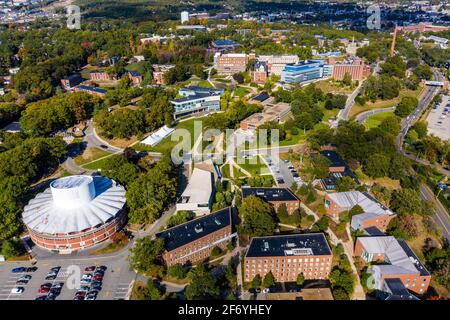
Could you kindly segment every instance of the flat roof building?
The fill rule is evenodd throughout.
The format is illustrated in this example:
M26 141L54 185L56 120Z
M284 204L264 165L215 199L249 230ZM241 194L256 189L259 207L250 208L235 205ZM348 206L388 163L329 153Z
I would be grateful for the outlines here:
M286 65L291 64L296 64L299 62L299 58L297 55L283 54L275 54L273 55L258 55L257 57L257 61L265 62L267 63L268 71L269 76L273 74L279 76L283 73L282 72Z
M287 188L264 188L242 187L242 194L243 198L253 195L271 204L276 211L283 203L286 207L288 214L291 214L300 207L300 200L292 191Z
M156 234L156 238L163 239L165 251L163 255L164 263L169 266L180 263L182 264L199 262L209 257L213 248L217 246L222 249L225 249L228 243L236 234L233 234L232 227L231 208L226 208L216 212L174 227Z
M83 85L79 85L73 88L74 91L80 91L95 95L102 97L106 95L107 91L107 90L102 88L94 87Z
M278 122L283 122L290 112L292 107L286 103L278 103L277 105L271 106L265 108L262 113L256 113L251 115L245 119L240 122L240 128L244 130L256 130L260 126L265 123L273 121Z
M172 105L174 109L173 116L174 114L174 119L178 119L196 114L205 114L214 111L220 111L220 94L210 93L195 93L192 95L187 95L182 98L178 98L171 101Z
M323 60L305 60L299 62L295 64L287 64L282 71L281 76L281 82L286 83L296 83L298 84L305 83L324 78L330 77L332 74L333 66L325 63Z
M249 60L249 56L244 53L229 53L223 54L219 52L214 55L214 66L218 73L219 74L233 75L233 74L245 71Z
M209 171L197 168L194 168L186 188L179 199L176 205L176 210L179 211L184 210L193 212L197 215L209 214L212 203L214 192L214 175Z
M251 282L258 274L262 279L267 273L272 272L277 282L290 282L295 281L300 273L303 273L305 279L327 279L331 270L332 264L332 252L323 233L280 235L265 237L255 237L252 239L244 259L244 282Z

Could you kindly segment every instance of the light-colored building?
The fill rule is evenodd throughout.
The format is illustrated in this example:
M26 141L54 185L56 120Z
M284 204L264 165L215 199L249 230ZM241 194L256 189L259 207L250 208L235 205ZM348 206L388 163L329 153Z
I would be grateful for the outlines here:
M218 73L219 74L223 74L232 75L236 73L243 72L246 70L247 65L249 61L249 56L244 53L229 53L223 54L219 52L214 55L214 66Z
M396 30L407 33L412 33L416 32L420 33L429 32L435 32L446 31L450 28L447 26L437 26L430 24L424 23L420 23L416 25L400 26L398 26Z
M175 99L171 101L174 110L173 114L175 119L186 117L195 114L203 114L211 112L220 110L220 100L223 89L206 88L198 87L188 87L180 90L180 94L184 97Z
M295 64L299 62L299 58L297 55L281 54L278 54L274 55L258 55L257 58L258 61L263 61L267 63L269 76L270 75L274 74L275 75L280 76L284 68L287 64Z
M176 205L176 210L179 211L184 210L193 212L197 215L202 215L209 214L212 203L214 192L214 175L209 171L197 168L194 168L186 188L182 194Z
M182 11L181 14L181 23L184 24L184 23L189 21L189 12L185 11Z
M257 113L253 114L240 122L240 128L244 130L256 130L260 126L265 123L273 121L278 122L283 122L291 111L291 106L286 103L278 103L277 105L271 106L265 108L262 113Z
M385 290L386 284L386 280L391 279L399 279L405 288L416 293L421 295L427 292L431 279L431 275L404 240L397 240L397 238L390 236L376 236L374 237L358 237L355 246L354 255L362 258L366 263L375 262L385 262L385 264L376 264L369 267L368 272L372 274L375 288L379 290Z
M285 66L281 74L281 82L286 83L298 83L296 84L307 83L316 80L326 78L331 76L333 71L333 66L325 63L323 60L305 60L295 64L290 64Z
M351 225L353 230L364 230L371 227L375 227L381 231L385 231L391 219L395 217L395 213L380 203L372 196L366 192L354 191L344 192L330 193L325 196L324 204L326 211L326 213L334 219L338 219L341 212L347 211L351 210L354 206L358 205L362 208L363 213L352 216Z
M123 209L126 201L124 187L112 180L104 177L80 176L72 176L58 179L50 183L50 187L31 200L22 213L22 220L26 227L32 240L36 245L45 249L60 253L69 253L79 251L93 246L108 239L120 229L125 221L126 215Z

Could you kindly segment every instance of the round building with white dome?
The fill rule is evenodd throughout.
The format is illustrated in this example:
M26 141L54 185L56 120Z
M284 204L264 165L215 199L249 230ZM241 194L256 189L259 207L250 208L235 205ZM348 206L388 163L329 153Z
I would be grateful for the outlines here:
M60 253L69 253L79 251L90 247L108 239L121 228L125 220L124 206L126 201L124 187L118 184L113 180L98 176L94 177L93 176L71 176L54 180L44 192L39 194L25 206L22 219L28 230L32 240L37 246Z

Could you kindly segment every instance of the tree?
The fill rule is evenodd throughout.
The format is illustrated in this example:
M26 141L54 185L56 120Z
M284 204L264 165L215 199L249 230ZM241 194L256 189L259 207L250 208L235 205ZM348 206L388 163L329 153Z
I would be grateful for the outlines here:
M346 86L350 86L352 83L352 78L350 74L349 73L345 73L344 78L343 76L342 83Z
M209 300L214 299L218 299L220 295L220 289L216 283L216 279L206 271L204 265L200 264L195 268L195 272L192 277L191 283L186 287L185 292L186 298L189 300L200 300L205 299Z
M417 121L412 127L412 128L417 134L419 139L423 139L427 134L428 125L426 121Z
M139 171L139 167L130 162L122 155L113 155L107 158L102 168L101 174L111 179L113 179L125 185L126 186L137 178Z
M305 277L303 273L299 273L297 277L297 278L296 282L298 286L302 287L304 285L305 281Z
M275 278L270 270L264 277L263 282L263 284L265 288L269 288L275 285Z
M394 112L395 114L396 115L402 118L403 118L409 115L418 105L418 100L416 97L406 96L401 99L401 101Z
M399 215L390 221L387 230L391 235L397 238L408 240L412 239L418 236L418 232L417 225L415 219L413 215Z
M220 255L222 253L222 249L220 247L216 246L211 250L211 255L212 257L216 257Z
M177 212L176 213L176 214L170 217L166 227L169 228L185 223L191 220L195 217L195 214L193 212L189 211L182 210Z
M272 207L261 199L255 196L250 196L242 200L241 206L239 208L239 214L243 221L240 227L242 233L252 237L257 236L263 236L272 235L276 228L276 223L274 219Z
M260 288L262 283L261 278L259 274L257 274L252 280L251 285L253 289L255 289Z
M374 178L378 178L382 177L387 176L389 171L390 165L390 158L384 154L379 153L375 154L374 154L367 159L365 164L363 168L365 173L371 177Z
M155 266L160 262L161 255L164 249L164 240L162 239L153 240L148 237L144 237L146 238L137 239L134 247L130 249L130 263L131 267L141 273L155 270Z
M187 273L186 269L184 268L182 264L178 263L177 264L170 266L167 271L167 274L171 277L178 279L183 279L186 277Z
M391 209L395 211L399 214L406 214L404 215L416 214L420 215L424 214L423 209L423 203L418 192L416 190L408 188L400 188L402 189L394 190L392 196L391 205Z
M1 248L0 253L7 259L13 258L25 253L25 251L20 239L14 238L8 240L4 240L1 244Z
M357 187L357 185L355 181L351 177L347 176L343 176L337 180L336 187L336 191L339 192L344 192L352 190Z
M147 282L148 296L149 300L160 300L161 298L161 293L160 289L156 286L153 280L154 279L149 279Z
M398 117L394 115L391 115L382 120L379 126L380 129L395 136L397 136L400 132L401 128L400 121Z
M324 231L328 229L329 225L330 218L327 216L323 216L318 220L317 221L314 226L314 229L318 231Z

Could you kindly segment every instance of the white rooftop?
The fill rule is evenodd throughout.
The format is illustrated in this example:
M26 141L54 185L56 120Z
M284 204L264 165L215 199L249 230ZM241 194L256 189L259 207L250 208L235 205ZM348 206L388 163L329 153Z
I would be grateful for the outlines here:
M38 233L55 234L61 234L76 233L105 223L118 214L125 204L126 200L124 187L116 184L113 180L103 177L79 176L70 176L53 181L50 185L44 192L39 194L26 205L22 216L22 220L27 227Z
M186 188L182 194L182 197L189 197L188 203L208 203L212 192L212 173L208 171L198 168L194 168L188 184Z
M374 269L383 274L414 273L419 273L414 263L406 253L394 236L377 236L373 237L359 237L358 239L362 244L366 252L370 254L385 254L385 261L387 261L392 265L377 265Z
M174 128L170 128L165 125L159 129L155 132L143 140L141 143L147 145L154 146L160 142L165 138L171 134L175 129Z

